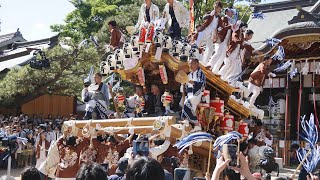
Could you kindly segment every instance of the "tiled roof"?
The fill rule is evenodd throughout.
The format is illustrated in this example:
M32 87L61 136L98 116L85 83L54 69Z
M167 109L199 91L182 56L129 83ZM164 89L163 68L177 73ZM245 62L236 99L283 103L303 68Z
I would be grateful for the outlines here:
M1 35L0 36L0 43L2 43L10 40L14 38L21 38L21 40L26 41L23 37L19 30L17 30L17 32L7 34Z
M302 0L300 1L295 0L291 1L287 1L260 5L254 5L254 12L263 12L265 17L263 20L257 19L250 19L249 22L248 28L254 31L255 33L251 41L252 42L258 42L252 44L253 47L260 50L266 47L266 46L263 42L265 39L274 37L280 33L297 28L304 28L308 26L318 26L317 22L305 22L289 25L288 21L292 20L294 16L296 16L299 12L298 7L302 8L303 10L308 11L313 7L314 7L317 1L315 0Z
M33 56L32 52L33 50L42 49L47 49L53 47L58 44L58 38L59 34L50 38L48 38L40 40L25 42L17 42L12 45L12 49L10 51L6 51L2 54L0 56L0 72L6 69L10 69L17 66L22 66L28 63Z

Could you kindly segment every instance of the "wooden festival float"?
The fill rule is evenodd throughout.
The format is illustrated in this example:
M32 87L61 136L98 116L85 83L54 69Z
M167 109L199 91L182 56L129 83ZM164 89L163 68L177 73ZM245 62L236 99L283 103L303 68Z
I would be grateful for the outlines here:
M125 43L123 49L115 51L115 54L108 55L107 59L101 63L100 67L102 73L107 74L114 72L120 74L122 80L126 80L149 89L152 84L157 84L163 90L168 90L171 92L180 92L180 87L190 70L188 62L190 47L187 43L177 42L172 42L169 36L165 36L160 32L156 30L155 35L151 34L149 39L149 33L142 38L138 36L133 36L129 43ZM201 67L206 77L206 86L202 100L198 107L198 117L201 122L203 130L213 133L218 132L222 134L232 131L238 131L246 138L249 132L248 124L241 121L251 116L257 116L257 114L244 106L244 105L229 97L235 92L239 92L239 89L234 88L207 69L201 65ZM170 137L178 140L188 135L194 131L190 124L177 124L178 114L174 114L177 116L150 117L118 119L79 121L75 121L75 127L81 129L85 127L96 127L98 123L105 131L111 131L115 134L129 134L133 132L137 134L155 133L166 134L170 133ZM208 159L214 164L213 152L209 142L203 142L192 145L189 149L183 161L187 161L187 167L202 173L204 175L207 170ZM165 100L171 103L172 95L171 98ZM125 64L131 62L130 68ZM182 93L182 99L186 98ZM211 170L215 167L209 166ZM133 66L132 61L136 61Z

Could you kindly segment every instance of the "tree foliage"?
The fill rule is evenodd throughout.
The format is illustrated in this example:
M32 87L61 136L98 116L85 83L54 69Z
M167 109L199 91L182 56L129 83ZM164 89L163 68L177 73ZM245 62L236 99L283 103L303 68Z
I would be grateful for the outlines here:
M74 5L76 9L67 15L65 20L65 24L55 25L51 25L52 31L61 33L61 35L74 38L79 40L82 38L87 38L91 35L99 31L103 25L105 20L109 18L124 13L121 10L123 6L128 6L136 3L136 0L71 0L70 2Z
M94 48L86 48L79 50L75 49L67 51L58 46L47 51L47 57L50 59L51 67L47 69L39 70L33 69L28 66L24 66L20 68L16 68L9 71L5 77L0 80L0 87L2 87L0 91L0 101L2 105L14 105L18 107L26 101L43 94L59 94L75 96L73 95L79 95L82 87L82 79L88 72L91 65L97 65L100 60L98 55Z

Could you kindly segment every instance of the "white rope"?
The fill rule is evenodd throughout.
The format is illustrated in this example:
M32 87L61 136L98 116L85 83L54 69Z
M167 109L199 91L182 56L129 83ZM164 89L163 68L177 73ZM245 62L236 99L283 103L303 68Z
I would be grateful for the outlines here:
M133 118L130 118L127 123L126 126L129 127L133 127L132 120L133 122Z
M91 120L83 127L82 132L82 136L86 138L89 138L90 137L92 133L92 129L93 129L91 126L91 124L92 120Z
M166 116L161 118L163 119L165 126L163 132L163 133L165 136L166 137L170 137L171 133L171 126L169 124L169 118L170 117Z

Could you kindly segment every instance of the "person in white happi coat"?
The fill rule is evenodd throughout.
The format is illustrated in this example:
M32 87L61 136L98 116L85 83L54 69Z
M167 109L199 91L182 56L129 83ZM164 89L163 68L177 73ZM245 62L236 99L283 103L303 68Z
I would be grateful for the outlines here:
M187 8L183 5L183 3L176 0L167 0L167 3L164 9L163 14L163 18L165 22L168 22L169 29L169 33L172 39L178 39L178 41L181 37L181 29L189 27L190 21L189 12Z
M185 100L182 112L181 117L183 120L187 120L191 123L195 125L199 125L196 114L196 109L198 105L201 101L202 93L205 87L206 83L206 78L204 74L200 68L199 61L198 59L191 59L190 64L191 71L188 75L189 80L186 87L187 91L187 99Z
M229 81L229 78L235 75L237 75L237 73L236 73L239 69L238 67L240 66L240 72L238 73L241 73L241 60L240 55L241 51L241 47L244 41L244 34L242 34L246 31L247 25L246 23L238 21L235 26L234 30L232 34L232 38L229 45L226 53L226 57L224 61L224 66L220 69L218 73L224 81Z
M146 22L150 22L148 23L155 21L159 19L159 10L158 6L152 3L152 0L145 0L143 4L142 4L139 12L139 16L138 21L135 27L138 28Z
M213 49L213 43L217 41L218 31L219 24L221 24L221 20L220 16L219 16L223 7L222 3L217 1L214 5L214 10L209 14L208 14L204 17L205 21L201 26L198 31L197 36L195 43L196 47L200 48L204 42L206 45L206 47L202 62L205 66L207 64L209 59L212 55Z
M231 8L227 8L225 11L225 16L221 18L222 24L222 29L218 30L218 33L219 41L215 43L214 47L215 49L214 54L210 59L207 65L208 66L212 68L212 72L216 74L218 74L218 72L222 65L226 56L227 47L228 47L231 37L232 31L232 27L234 23L235 23L233 18L234 12Z
M58 126L57 125L54 129L53 133L52 134L52 139L51 143L53 143L59 139L63 134L61 132L61 128Z
M50 142L49 141L48 142L46 138L46 134L45 132L41 132L40 135L40 139L38 143L37 142L36 151L36 166L35 166L38 170L40 167L45 161L47 157L48 151L50 146Z

